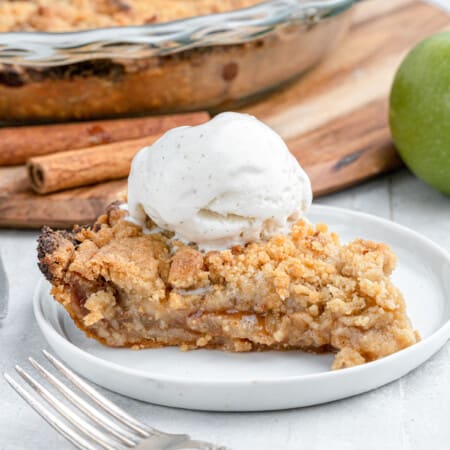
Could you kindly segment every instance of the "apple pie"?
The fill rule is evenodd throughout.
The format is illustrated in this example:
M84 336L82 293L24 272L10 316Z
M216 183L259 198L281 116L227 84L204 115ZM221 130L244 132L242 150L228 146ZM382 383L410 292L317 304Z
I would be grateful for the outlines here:
M52 294L66 309L77 326L89 336L108 346L139 349L178 345L182 350L209 348L235 352L299 349L310 352L335 352L333 369L355 366L396 352L417 342L420 338L407 317L405 303L400 292L391 282L390 276L395 267L396 257L387 245L359 239L344 245L324 224L314 226L302 219L294 225L290 234L221 251L200 252L194 244L187 245L175 240L171 232L159 231L148 218L146 231L127 220L127 210L116 202L90 227L76 227L70 232L44 229L39 239L38 249L39 267L52 285Z
M330 5L319 1L312 10L303 2L265 2L256 12L246 12L245 8L255 6L263 0L0 0L0 120L11 122L61 121L126 116L147 113L159 114L198 110L224 110L251 100L295 79L318 62L340 38L350 26L352 3ZM239 18L214 15L234 12ZM16 39L2 33L21 32ZM194 23L174 22L196 17ZM77 32L91 30L82 35Z

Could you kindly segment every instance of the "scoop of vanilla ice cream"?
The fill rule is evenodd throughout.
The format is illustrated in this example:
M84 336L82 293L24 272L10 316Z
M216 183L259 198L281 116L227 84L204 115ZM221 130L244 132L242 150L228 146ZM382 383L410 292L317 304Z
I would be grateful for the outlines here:
M161 228L175 232L177 238L185 242L195 242L201 250L221 249L262 239L267 239L276 234L288 233L293 223L304 215L312 200L311 184L308 177L279 135L266 125L250 115L227 112L218 115L205 124L191 127L187 126L170 130L151 146L143 148L134 158L128 182L128 206L130 218L143 222L146 214Z

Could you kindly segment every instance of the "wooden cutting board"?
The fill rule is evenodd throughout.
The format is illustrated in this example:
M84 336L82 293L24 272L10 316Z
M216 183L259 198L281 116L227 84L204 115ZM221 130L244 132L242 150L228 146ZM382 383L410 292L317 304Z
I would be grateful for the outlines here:
M365 2L355 7L353 23L348 34L335 50L319 65L296 82L256 103L240 110L256 116L271 126L286 140L289 147L311 177L314 192L316 196L339 190L381 173L395 169L401 164L392 145L387 121L389 89L396 69L408 50L426 36L450 27L450 17L435 6L412 0L380 0ZM126 187L126 180L114 181L86 188L80 188L46 196L35 196L29 188L24 167L0 168L0 226L9 227L38 228L45 224L56 227L68 227L76 223L80 224L92 222Z

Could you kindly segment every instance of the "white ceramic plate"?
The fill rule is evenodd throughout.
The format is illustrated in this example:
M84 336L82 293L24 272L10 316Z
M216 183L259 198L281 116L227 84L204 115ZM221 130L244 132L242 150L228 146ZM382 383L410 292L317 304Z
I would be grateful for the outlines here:
M177 348L137 350L106 348L92 339L88 339L73 324L63 309L50 296L48 283L41 282L34 299L34 310L37 321L46 339L57 355L79 373L94 382L113 391L141 400L168 406L205 410L228 411L253 411L282 409L312 405L339 399L368 391L401 377L424 362L442 346L450 336L450 256L431 241L406 228L369 215L323 206L313 206L309 214L311 222L325 222L345 240L361 237L388 243L399 257L399 264L393 276L395 284L403 291L413 324L421 333L423 340L419 343L388 357L357 367L335 371L330 370L333 355L316 355L295 351L234 354L211 350L201 350L182 352Z

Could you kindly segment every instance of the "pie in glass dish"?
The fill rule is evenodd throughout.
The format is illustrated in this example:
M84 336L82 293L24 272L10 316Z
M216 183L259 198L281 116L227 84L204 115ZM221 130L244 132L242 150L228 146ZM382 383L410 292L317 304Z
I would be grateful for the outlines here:
M108 346L139 348L177 346L184 350L208 348L234 352L299 349L310 352L336 352L333 369L349 367L378 359L416 343L420 338L408 319L404 299L390 278L396 264L396 257L387 245L357 238L345 244L323 224L312 225L304 216L312 200L311 182L281 138L265 124L248 115L224 112L201 126L173 128L152 145L141 150L134 158L128 182L127 202L116 202L91 226L75 227L69 232L44 229L39 239L38 250L39 267L52 285L52 294L66 309L78 327L89 336Z
M158 114L208 109L217 111L228 109L255 99L295 79L319 62L337 43L349 28L354 0L316 1L312 4L303 0L278 0L262 2L258 0L1 0L0 8L0 121L13 122L60 121L138 115L145 113Z

